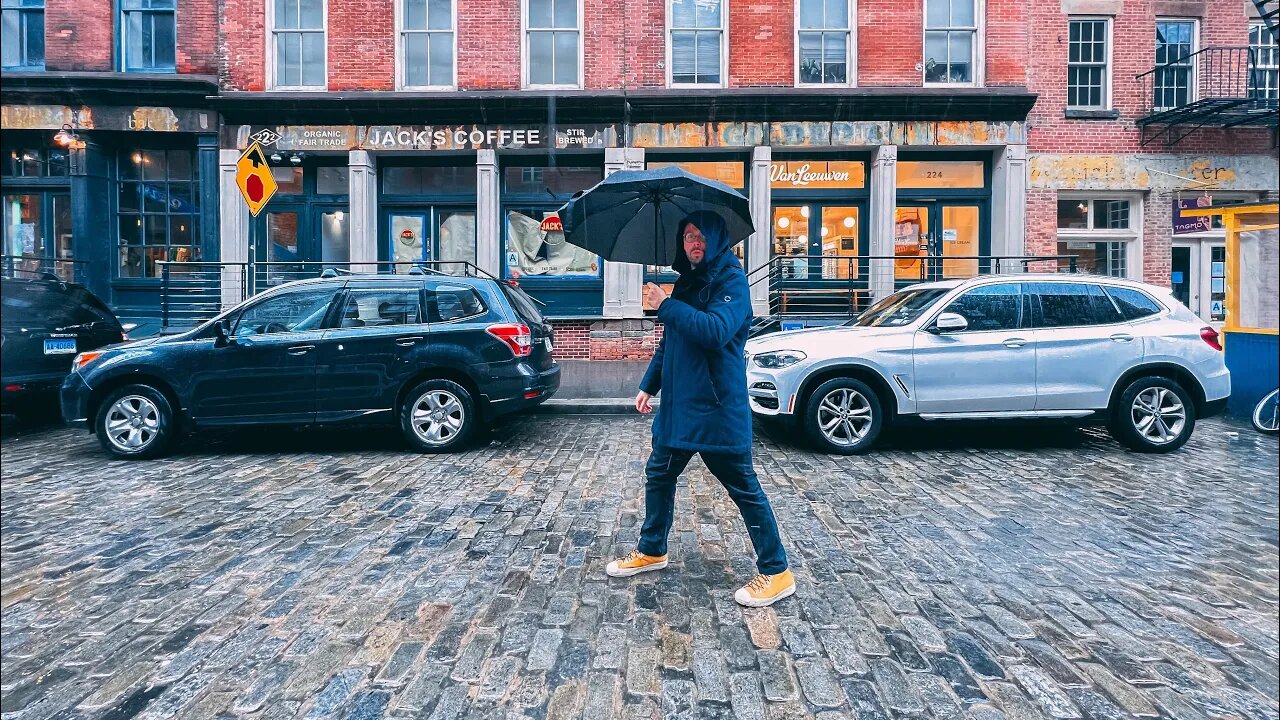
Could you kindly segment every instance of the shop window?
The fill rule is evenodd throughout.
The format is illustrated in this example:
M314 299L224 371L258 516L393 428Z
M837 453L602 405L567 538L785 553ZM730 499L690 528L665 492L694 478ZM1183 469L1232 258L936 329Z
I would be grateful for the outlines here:
M849 72L852 42L850 4L849 0L800 0L799 8L800 14L796 39L799 56L798 79L801 84L848 84L853 74Z
M1154 108L1167 109L1184 106L1194 99L1193 78L1193 63L1191 56L1195 51L1196 22L1192 20L1157 20L1156 26L1155 62L1157 66L1154 82Z
M323 195L348 195L350 190L349 181L349 169L344 166L333 166L316 168L316 194Z
M939 189L980 189L985 187L985 165L982 160L974 161L898 161L897 166L897 188L902 189L916 188Z
M1110 106L1109 94L1110 20L1100 18L1070 19L1068 40L1067 91L1067 106L1073 108L1104 109Z
M474 164L465 166L423 166L401 167L389 166L382 169L382 192L386 195L410 195L475 194L477 189L477 179L476 168Z
M322 89L326 86L326 33L324 17L324 0L272 0L269 6L273 9L270 39L273 46L274 72L273 85L279 89L299 88Z
M926 0L924 82L930 84L969 84L975 82L975 57L977 42L976 0Z
M866 186L865 163L858 161L775 161L770 165L770 187L775 190L860 189Z
M724 40L724 23L726 14L723 10L723 0L669 0L669 20L670 84L675 85L721 85L723 76Z
M6 148L2 170L5 177L64 177L68 175L69 157L67 150L59 148Z
M506 167L503 174L504 192L544 194L548 192L557 195L571 195L576 192L589 189L603 180L603 169L598 167Z
M119 273L121 277L149 278L161 276L157 261L196 261L201 260L198 227L198 207L199 179L193 153L187 150L136 150L118 155L118 187Z
M305 171L300 167L273 167L271 170L273 178L277 184L277 194L284 195L299 195L304 193L303 183Z
M121 7L122 18L121 25L125 72L154 72L173 71L175 67L176 26L175 21L175 0L122 0Z
M400 0L403 2L401 40L402 66L402 86L406 88L453 88L456 50L454 27L454 4L452 0Z
M555 208L515 208L506 211L506 247L505 270L507 277L516 278L531 276L554 277L597 277L600 271L600 260L596 255L567 242L556 218Z
M653 169L670 166L677 166L695 175L720 182L740 191L745 189L745 166L743 162L737 161L685 161L681 162L663 161L653 161L646 164L647 169Z
M1268 100L1273 103L1280 99L1280 49L1274 37L1263 22L1257 21L1249 24L1249 45L1252 55L1254 66L1248 82L1248 97L1255 99Z
M578 0L525 0L526 11L526 87L578 87L581 83L581 35Z
M1058 255L1075 257L1077 271L1127 278L1130 269L1129 256L1132 243L1136 242L1138 234L1134 226L1134 201L1121 198L1060 197L1057 204ZM1059 260L1060 270L1070 269L1070 259Z
M3 57L2 64L5 69L30 70L39 70L44 68L45 60L45 0L4 0L0 6L0 17L3 29L0 53Z

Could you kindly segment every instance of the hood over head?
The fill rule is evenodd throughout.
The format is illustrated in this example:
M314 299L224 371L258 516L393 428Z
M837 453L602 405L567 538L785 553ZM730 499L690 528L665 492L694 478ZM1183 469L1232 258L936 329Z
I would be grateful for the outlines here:
M698 211L687 216L679 223L677 233L676 257L672 264L672 268L683 276L694 269L684 251L682 238L687 225L693 225L699 229L704 237L706 245L705 257L698 270L711 275L729 264L738 264L737 257L730 251L734 244L727 231L725 222L718 214L708 211Z

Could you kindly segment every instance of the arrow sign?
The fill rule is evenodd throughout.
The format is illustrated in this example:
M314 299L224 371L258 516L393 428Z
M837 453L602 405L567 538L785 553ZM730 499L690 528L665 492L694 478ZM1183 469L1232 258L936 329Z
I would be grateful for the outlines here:
M237 161L236 183L248 206L252 216L256 217L274 194L278 188L259 143L254 142L245 151Z

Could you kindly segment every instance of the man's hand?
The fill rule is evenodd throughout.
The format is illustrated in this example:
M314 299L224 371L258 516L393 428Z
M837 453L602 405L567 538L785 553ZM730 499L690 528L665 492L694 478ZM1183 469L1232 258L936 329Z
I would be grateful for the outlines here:
M669 298L668 294L658 285L651 282L645 285L644 289L646 306L647 305L657 311L662 302Z
M649 402L652 396L646 392L640 391L636 397L635 404L636 410L642 414L647 414L652 411L652 407Z

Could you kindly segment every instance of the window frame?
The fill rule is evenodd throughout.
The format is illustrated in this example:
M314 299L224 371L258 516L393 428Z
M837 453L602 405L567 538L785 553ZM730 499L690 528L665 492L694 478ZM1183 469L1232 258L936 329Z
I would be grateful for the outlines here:
M584 88L585 44L585 35L584 0L575 0L577 25L574 29L577 35L577 78L574 84L553 83L545 84L531 82L529 72L530 34L538 32L565 32L569 28L532 28L528 27L530 0L520 0L521 28L520 42L521 46L521 89L553 90L558 89L580 89Z
M144 73L171 74L177 72L178 50L177 34L178 22L178 0L173 0L172 7L164 8L148 8L126 9L126 0L115 0L117 20L119 31L117 36L118 66L121 72L128 73ZM129 28L128 18L131 13L137 13L145 15L151 15L166 13L173 15L173 34L174 62L171 67L133 67L128 64Z
M1113 110L1114 25L1114 18L1108 16L1090 15L1068 16L1067 48L1068 52L1066 85L1068 101L1065 107L1072 110ZM1098 105L1074 105L1070 103L1070 71L1073 67L1098 67L1098 62L1080 62L1072 63L1070 59L1071 37L1070 32L1072 22L1100 22L1104 23L1105 58L1102 62L1102 102Z
M665 14L665 69L666 88L729 88L728 75L728 43L730 28L729 8L730 0L720 0L720 25L717 29L720 33L720 64L719 71L720 83L676 83L673 79L673 33L691 31L708 31L712 28L690 27L674 28L673 21L674 15L672 7L674 0L664 0Z
M1088 203L1089 227L1084 229L1072 228L1056 228L1056 206L1055 202L1055 244L1071 242L1111 243L1125 243L1125 266L1122 278L1139 281L1143 280L1143 216L1144 210L1143 195L1134 193L1080 192L1058 191L1056 201L1079 201ZM1094 202L1122 200L1129 202L1129 224L1127 229L1093 228L1097 215L1094 209Z
M451 23L449 30L409 30L405 28L405 0L394 0L394 16L396 39L395 57L396 90L431 91L451 91L457 88L458 74L458 0L450 0ZM409 34L443 34L447 32L452 36L452 73L450 85L433 84L421 85L409 84L407 76L408 63L407 40Z
M1166 17L1157 16L1153 27L1153 55L1158 52L1159 43L1157 26L1162 23L1189 23L1191 27L1191 45L1190 50L1186 57L1189 58L1202 49L1200 36L1201 30L1199 18L1174 16ZM1199 75L1196 61L1192 60L1187 63L1188 89L1187 105L1196 102L1199 98L1198 85ZM1163 106L1156 103L1158 96L1156 86L1159 75L1158 70L1152 80L1151 93L1152 110L1160 111L1173 109L1181 106Z
M1272 62L1266 65L1259 63L1254 65L1255 74L1251 75L1247 82L1247 91L1250 98L1275 101L1280 98L1280 51L1265 23L1259 19L1251 19L1248 23L1248 45L1254 59L1265 53L1269 55ZM1270 79L1260 88L1255 84L1258 76ZM1260 31L1262 43L1254 44L1254 33ZM1259 97L1257 93L1259 88L1265 93Z
M795 20L793 33L794 57L794 87L857 87L857 0L848 0L849 10L844 31L847 35L845 63L846 67L846 81L842 83L831 83L823 82L815 83L801 81L801 67L800 34L805 33L825 33L834 31L825 27L821 29L801 28L801 4L806 0L795 0L793 10Z
M13 65L3 65L3 70L21 72L39 72L45 70L47 57L47 30L48 26L47 5L47 0L38 0L39 4L34 4L32 0L11 0L12 4L7 3L0 9L0 13L17 13L19 20L19 37L14 40L18 43L19 64ZM41 19L42 52L38 63L27 62L27 55L25 25L23 21L26 15L38 13Z
M276 25L275 8L276 0L265 0L266 4L265 40L266 44L266 86L269 91L327 91L329 82L328 67L328 48L329 0L320 0L322 13L320 30L310 29L303 30L291 29L277 30ZM278 80L277 55L277 35L284 33L319 33L322 37L323 58L322 67L323 76L321 85L281 85Z
M985 86L985 0L972 0L974 8L974 26L952 26L930 27L928 17L928 0L924 0L922 7L921 54L920 72L923 87L970 87L979 88ZM972 31L971 61L972 65L971 80L966 82L932 82L927 80L927 63L928 59L927 36L930 31L945 31L949 32Z
M119 283L154 283L162 281L162 273L147 274L147 249L164 247L166 261L176 248L191 248L191 262L204 262L205 245L203 235L201 200L201 186L210 179L200 176L198 151L193 148L160 145L142 148L118 148L114 161L111 205L113 217L111 231L114 237L112 278ZM189 192L188 201L193 208L192 212L174 211L169 205L161 212L147 209L147 201L142 186L159 185L167 195L174 184L185 184ZM125 162L133 162L133 155L141 153L158 153L164 156L166 164L165 177L159 180L146 180L140 175L137 179L126 178L122 169ZM169 172L169 153L186 152L190 157L190 177L186 179L171 179ZM165 241L163 245L146 243L146 218L165 218ZM119 223L126 217L139 220L139 242L135 245L127 244ZM174 243L172 222L176 218L187 218L191 226L188 243ZM139 275L124 275L126 253L131 246L140 252ZM137 193L137 207L126 211L119 202L126 185L134 185Z
M446 280L441 280L437 282L424 284L423 289L423 313L424 323L430 326L434 326L473 321L486 315L490 312L490 306L482 293L472 285L455 282L451 283ZM458 289L464 289L472 293L480 305L480 310L475 313L445 320L439 313L438 296L441 288Z

